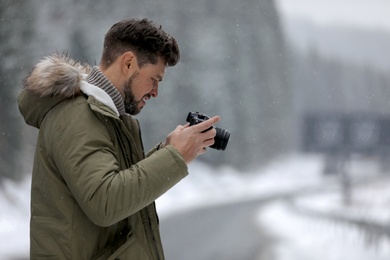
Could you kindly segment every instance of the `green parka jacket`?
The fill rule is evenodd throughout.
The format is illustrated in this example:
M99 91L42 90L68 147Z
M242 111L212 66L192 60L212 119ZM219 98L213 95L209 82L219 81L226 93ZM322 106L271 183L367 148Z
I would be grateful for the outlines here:
M55 55L46 58L36 65L25 81L23 92L18 96L19 109L27 124L39 129L32 176L30 236L30 259L164 259L154 201L188 174L186 164L177 150L170 145L160 149L156 146L145 158L143 150L138 122L129 115L119 115L111 98L101 89L88 83L83 78L91 69L60 55Z

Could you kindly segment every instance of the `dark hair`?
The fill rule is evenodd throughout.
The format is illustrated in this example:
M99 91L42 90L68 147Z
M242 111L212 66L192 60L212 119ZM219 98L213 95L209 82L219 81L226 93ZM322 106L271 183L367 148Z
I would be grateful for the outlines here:
M169 66L173 66L177 64L180 58L180 52L176 40L171 36L162 30L162 27L156 25L151 21L145 18L141 20L137 19L129 19L123 20L113 25L105 35L103 52L101 60L101 64L104 68L108 68L119 56L128 51L134 52L137 58L140 67L147 63L156 64L159 56Z

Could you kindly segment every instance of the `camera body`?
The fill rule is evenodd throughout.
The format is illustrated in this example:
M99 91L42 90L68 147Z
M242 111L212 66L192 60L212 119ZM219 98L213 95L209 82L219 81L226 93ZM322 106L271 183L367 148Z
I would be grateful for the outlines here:
M215 127L216 131L216 135L214 139L214 144L209 147L218 150L225 150L229 140L230 136L230 132L224 129L219 128ZM186 121L190 123L190 126L203 122L209 119L210 118L206 115L198 112L189 112ZM204 132L208 131L214 128L213 126L208 129L207 128Z

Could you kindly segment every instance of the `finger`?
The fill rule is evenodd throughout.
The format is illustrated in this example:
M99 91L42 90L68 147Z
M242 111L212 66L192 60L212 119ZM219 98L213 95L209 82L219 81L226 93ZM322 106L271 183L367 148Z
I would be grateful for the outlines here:
M204 140L210 140L208 139L212 140L214 139L216 135L216 131L215 128L211 129L208 131L200 133L202 134L202 137L200 137Z
M220 121L220 117L219 116L215 116L207 120L193 126L193 129L199 132L201 132L208 129L219 121Z
M188 123L184 125L178 125L175 130L179 130L179 131L184 129L188 127L189 127L189 123Z
M208 139L203 142L203 145L206 147L212 146L215 142L215 139L213 138L209 139Z

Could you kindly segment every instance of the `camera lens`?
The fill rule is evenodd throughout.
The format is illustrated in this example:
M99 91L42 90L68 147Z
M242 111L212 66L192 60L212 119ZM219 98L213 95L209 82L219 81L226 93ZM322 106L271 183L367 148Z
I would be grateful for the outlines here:
M216 135L214 139L214 144L211 146L209 147L218 150L225 150L229 140L230 134L230 132L224 129L223 129L216 127L215 126L216 131Z

